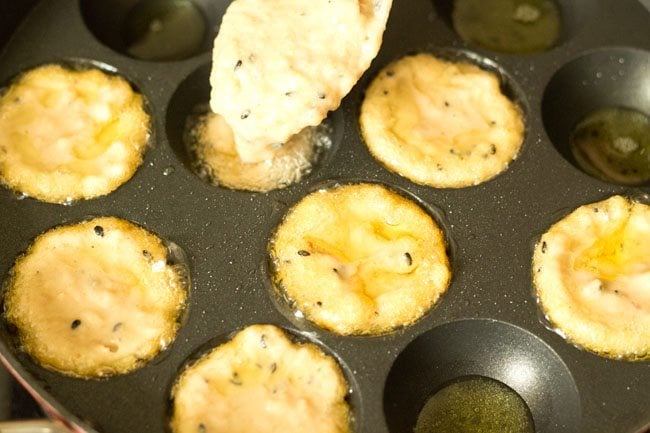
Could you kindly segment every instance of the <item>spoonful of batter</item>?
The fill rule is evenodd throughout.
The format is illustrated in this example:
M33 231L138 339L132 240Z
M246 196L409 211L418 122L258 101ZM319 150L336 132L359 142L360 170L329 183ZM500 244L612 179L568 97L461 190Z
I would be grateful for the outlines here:
M326 117L328 112L336 109L368 67L379 51L392 0L234 0L228 8L223 18L214 46L210 83L212 87L210 104L212 111L222 116L232 129L237 153L243 163L253 163L272 158L277 147L308 126L319 125Z

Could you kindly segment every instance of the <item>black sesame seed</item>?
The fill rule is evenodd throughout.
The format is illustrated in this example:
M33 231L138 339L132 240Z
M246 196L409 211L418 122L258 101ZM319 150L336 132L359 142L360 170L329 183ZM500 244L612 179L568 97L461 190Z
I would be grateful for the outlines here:
M337 268L332 268L333 271L338 274L338 272L339 272Z
M411 266L413 262L412 257L408 251L407 253L406 251L405 256L407 263L408 266Z
M97 225L97 226L94 227L94 231L97 236L104 237L104 230L102 226Z
M321 301L317 301L316 304L318 307L322 307L323 303Z
M242 65L243 63L241 59L239 60L238 60L234 68L234 70L235 70L239 69Z
M595 213L598 213L599 211L599 209L597 208L595 208L593 209Z
M326 98L326 94L321 92L318 93L318 98L320 99L324 99Z
M285 91L285 96L291 96L293 93L294 92L288 91L286 93Z
M241 114L240 118L243 120L248 118L250 114L250 110L246 110Z
M390 77L394 76L394 71L392 70L388 70L386 73L387 76Z
M262 347L262 348L266 349L268 347L266 341L266 335L264 334L262 334L260 339L260 343Z
M234 371L233 376L230 380L230 383L234 384L232 385L240 386L243 384L237 372L235 372Z
M491 144L491 148L490 152L492 155L496 154L497 150L496 146L495 144Z
M122 328L123 324L122 322L119 322L115 324L112 329L113 332L117 332L118 331Z
M384 95L388 95L389 94L388 90L384 90L383 93Z
M197 432L200 433L207 433L207 429L205 425L202 423L200 423L197 428Z
M77 319L75 319L71 324L70 326L73 331L81 325L81 320Z
M151 253L147 250L143 250L142 253L145 258L149 260L153 259L152 258L152 257Z
M301 256L306 257L311 255L308 251L304 250L300 250L296 253Z
M445 107L449 107L450 105L451 104L447 101L444 101L444 103Z
M544 240L544 242L542 242L541 251L543 254L546 253L547 249L547 244Z
M270 366L271 373L275 373L277 369L277 365L274 361Z

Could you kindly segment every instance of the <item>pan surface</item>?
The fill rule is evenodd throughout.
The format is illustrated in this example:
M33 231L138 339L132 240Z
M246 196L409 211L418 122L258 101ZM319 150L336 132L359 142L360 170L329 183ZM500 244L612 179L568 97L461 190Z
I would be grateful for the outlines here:
M0 277L4 281L14 261L37 235L56 225L79 221L92 216L113 215L129 219L182 247L190 263L192 285L187 318L172 346L144 367L128 375L101 380L76 380L41 368L15 347L10 329L2 322L0 329L0 353L7 365L57 412L89 432L111 433L164 432L168 430L169 390L180 368L210 341L221 341L233 332L253 323L273 323L316 340L339 359L351 382L356 431L367 433L406 432L413 421L405 418L445 381L460 375L482 375L508 382L499 366L524 360L539 379L515 389L528 402L539 432L634 433L650 423L650 363L607 360L576 348L544 326L532 291L530 265L534 243L549 226L576 207L620 193L648 197L650 185L629 188L596 180L575 167L564 141L567 128L591 108L606 103L626 103L650 113L650 14L638 0L560 0L564 26L558 46L544 53L510 56L467 45L455 34L449 19L450 2L435 0L395 0L381 50L373 64L331 118L333 146L313 172L300 183L265 194L239 192L209 185L192 172L182 142L182 127L192 107L208 100L209 44L198 44L196 53L177 61L146 61L133 58L111 39L110 25L118 32L132 0L50 0L39 3L0 53L0 87L18 74L42 63L91 61L125 76L145 96L153 118L152 146L133 179L106 197L65 206L42 203L0 188ZM414 196L437 217L451 242L453 279L449 290L434 309L413 325L380 337L344 337L325 332L299 319L274 296L268 275L267 250L271 234L288 209L308 193L324 186L359 181L378 182ZM360 137L357 117L365 88L380 69L393 60L417 50L472 59L501 72L506 90L522 107L526 116L526 138L519 156L504 173L487 183L464 189L436 189L417 185L387 170L371 156ZM195 1L206 20L206 39L212 39L229 0ZM410 390L401 381L420 383L409 411L395 410L393 403ZM485 336L493 345L474 345L477 336ZM421 365L431 365L432 371L413 377ZM99 7L97 3L115 3L115 8ZM0 12L12 2L0 0ZM415 368L403 367L411 358ZM554 386L542 387L547 377Z

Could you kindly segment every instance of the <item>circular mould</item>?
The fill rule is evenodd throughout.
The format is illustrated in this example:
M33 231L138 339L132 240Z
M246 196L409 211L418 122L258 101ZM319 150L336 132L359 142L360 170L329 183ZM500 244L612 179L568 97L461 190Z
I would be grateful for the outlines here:
M590 175L615 183L649 185L650 179L641 179L632 172L640 163L644 172L650 164L649 156L640 152L641 143L633 138L623 122L609 116L606 123L604 131L602 127L589 129L590 134L595 130L604 136L596 136L587 144L591 150L584 151L584 143L576 154L572 145L572 138L579 138L589 115L601 116L600 110L617 109L621 111L632 110L646 117L650 116L650 92L645 91L650 87L650 76L646 73L650 66L650 52L634 48L614 47L600 49L586 53L564 65L552 78L545 89L542 104L542 117L546 131L554 146L566 160L576 167ZM609 146L600 142L613 134L623 146ZM630 156L630 151L639 150L633 167L625 163L625 158ZM630 140L634 141L635 149L631 149L629 145ZM585 161L585 154L592 155ZM639 159L645 157L645 162Z
M450 283L451 273L444 235L435 220L415 202L380 184L359 183L318 190L305 197L288 212L274 234L269 245L272 278L276 294L285 300L300 315L320 327L342 335L372 335L390 332L396 328L409 325L420 318L433 307Z
M650 118L644 114L634 110L619 108L605 108L590 114L577 125L571 135L571 151L579 166L587 173L602 180L627 185L641 185L650 182Z
M385 67L370 84L361 107L360 126L363 137L371 153L389 169L417 183L440 188L458 188L476 185L491 179L504 171L517 155L524 140L525 128L523 110L506 95L512 92L513 86L502 86L505 75L494 65L477 60L475 55L462 59L458 52L454 60L439 58L429 53L420 53L401 58ZM506 93L501 87L508 87L512 90Z
M231 128L220 115L211 112L208 104L210 89L209 81L210 65L204 65L191 74L179 87L172 98L167 114L167 128L168 136L176 154L184 164L204 180L212 184L233 189L262 192L285 187L298 182L322 163L342 134L342 121L340 112L333 113L318 127L308 127L281 146L275 148L271 159L250 163L243 162L237 153Z
M560 334L576 345L604 357L634 361L650 359L650 299L647 293L650 281L650 206L622 196L614 196L603 201L582 206L553 225L541 238L535 248L533 259L533 280L539 303L547 318Z
M171 394L172 401L171 430L175 433L194 433L198 432L225 433L236 431L275 432L284 431L289 432L306 431L322 433L347 433L352 431L352 414L348 399L351 392L343 370L335 358L327 354L317 345L299 336L272 325L251 325L238 332L228 341L214 348L186 367L174 385Z
M78 223L54 228L38 236L24 254L18 257L5 284L3 296L5 320L17 333L17 345L43 367L74 377L97 378L127 373L142 366L172 343L179 327L188 294L189 273L180 248L173 244L164 242L155 235L128 221L113 217L100 217Z
M399 355L390 370L384 390L384 413L390 432L399 433L414 431L419 414L431 397L451 384L477 376L497 381L517 393L524 401L531 413L536 433L576 433L580 431L581 415L579 394L570 372L559 356L539 338L523 329L507 323L486 319L473 319L448 323L435 328L417 337Z
M204 0L112 0L108 1L80 0L81 12L87 27L96 38L113 50L134 58L150 61L168 61L181 60L210 51L218 28L218 20L227 6L226 2Z
M555 0L455 0L452 15L453 26L457 33L467 42L495 51L510 53L529 53L546 51L555 46L559 38L561 29L561 16L560 9Z
M49 64L32 69L18 76L0 96L0 182L18 193L51 203L69 203L76 200L93 198L109 194L131 178L141 164L150 136L151 120L146 111L144 98L123 78L88 64Z

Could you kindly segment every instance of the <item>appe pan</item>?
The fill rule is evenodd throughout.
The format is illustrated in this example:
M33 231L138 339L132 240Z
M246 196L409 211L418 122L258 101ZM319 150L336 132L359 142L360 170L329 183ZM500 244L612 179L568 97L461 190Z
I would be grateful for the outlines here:
M531 289L530 266L533 244L546 228L576 207L618 193L648 198L650 186L630 188L599 181L578 170L570 159L560 132L591 108L612 101L650 111L650 12L637 0L559 0L565 28L557 46L546 53L505 56L463 43L449 24L449 3L441 0L395 0L380 54L333 117L335 144L323 163L299 184L265 194L237 192L208 185L191 172L180 151L173 125L183 125L181 110L170 107L170 100L189 105L207 100L207 83L196 80L211 59L208 51L178 62L150 62L133 59L105 46L86 25L82 11L93 14L93 1L50 0L39 3L14 33L0 55L0 86L21 72L44 63L82 59L107 65L130 80L146 97L153 117L153 145L133 179L106 197L65 206L45 204L29 199L20 200L9 190L0 187L0 274L4 280L15 258L37 234L56 225L98 215L114 215L130 219L180 245L188 255L193 282L188 317L172 346L148 365L128 375L97 381L74 380L42 369L16 350L4 323L0 327L0 354L3 362L51 413L79 431L111 433L167 432L168 394L179 367L206 343L252 323L274 323L316 339L340 360L351 380L355 395L352 400L359 433L406 432L417 409L440 382L461 375L484 374L509 383L494 362L511 363L508 354L530 353L531 370L543 377L566 378L555 387L537 388L544 380L532 381L528 386L509 385L519 392L534 412L537 432L637 433L650 424L650 363L607 360L576 348L544 327ZM439 220L452 244L454 280L437 307L412 326L380 337L339 337L300 321L278 305L270 288L266 262L268 239L288 208L309 192L335 181L377 181L417 197ZM386 170L370 156L360 137L356 118L365 87L381 67L406 53L425 50L461 53L503 73L504 87L526 112L527 133L520 155L503 174L479 186L456 190L421 187ZM420 398L411 398L411 409L397 412L391 405L410 390L394 382L417 380ZM476 350L466 341L480 341L483 333L504 350L500 358L495 352L476 359ZM215 32L228 0L196 1L211 14L210 30ZM102 10L104 28L134 1L112 0L116 7ZM13 1L0 0L0 12L20 9ZM423 367L421 380L402 373ZM431 346L448 354L433 356Z

